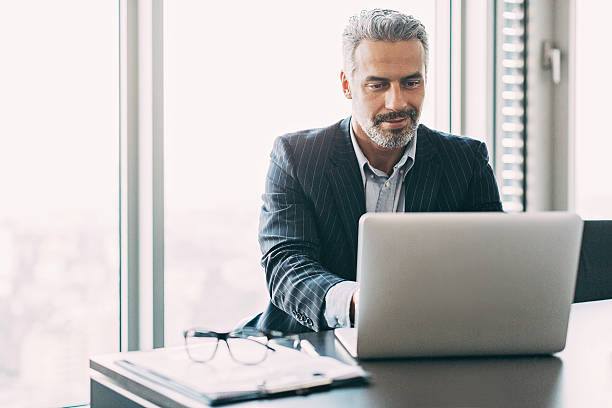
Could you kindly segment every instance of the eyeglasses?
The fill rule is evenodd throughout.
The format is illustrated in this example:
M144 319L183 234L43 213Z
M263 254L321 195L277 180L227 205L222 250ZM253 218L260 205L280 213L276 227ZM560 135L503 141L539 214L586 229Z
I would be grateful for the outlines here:
M229 353L233 360L241 364L250 365L258 364L265 360L269 352L275 352L276 350L268 344L270 339L282 339L291 343L298 341L297 336L286 336L282 333L277 331L265 332L251 328L244 328L228 332L217 332L205 329L193 328L184 331L185 346L187 354L192 361L199 363L206 363L213 359L216 354L220 340L226 343Z

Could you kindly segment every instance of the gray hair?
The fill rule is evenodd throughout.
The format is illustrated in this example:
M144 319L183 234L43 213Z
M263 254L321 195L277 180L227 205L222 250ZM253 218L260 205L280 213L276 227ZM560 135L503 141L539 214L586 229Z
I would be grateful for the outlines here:
M345 28L343 34L343 58L345 73L352 74L355 69L354 53L356 48L362 40L380 41L387 41L394 42L414 39L418 39L421 43L423 47L425 56L425 70L427 71L429 51L427 34L424 25L418 20L412 16L404 14L394 10L378 9L360 11L360 15L355 15L350 18L348 24Z

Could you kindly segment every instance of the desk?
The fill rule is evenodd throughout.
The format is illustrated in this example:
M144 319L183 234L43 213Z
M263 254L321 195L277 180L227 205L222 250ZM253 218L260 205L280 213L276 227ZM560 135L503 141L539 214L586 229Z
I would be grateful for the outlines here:
M352 407L478 407L612 407L612 300L572 304L566 350L553 356L501 358L454 358L371 361L362 362L362 366L372 374L372 383L368 386L341 388L305 396L296 396L278 399L253 401L229 405L231 407ZM130 380L130 374L112 363L122 355L116 354L91 358L91 404L93 408L124 406L129 407L157 407L152 401L174 407L199 407L207 405L192 404L187 400ZM346 353L336 341L332 332L303 334L321 354L347 359Z

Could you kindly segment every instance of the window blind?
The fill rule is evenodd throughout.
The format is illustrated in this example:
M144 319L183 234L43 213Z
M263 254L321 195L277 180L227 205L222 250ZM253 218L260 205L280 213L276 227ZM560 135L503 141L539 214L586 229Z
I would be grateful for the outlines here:
M496 87L498 94L496 109L497 126L497 175L501 188L502 201L505 210L509 212L519 212L525 209L525 95L525 0L500 0L497 9L500 14L497 21L501 23L501 30L498 30L498 45L500 50L497 54L501 62L500 67L497 71Z

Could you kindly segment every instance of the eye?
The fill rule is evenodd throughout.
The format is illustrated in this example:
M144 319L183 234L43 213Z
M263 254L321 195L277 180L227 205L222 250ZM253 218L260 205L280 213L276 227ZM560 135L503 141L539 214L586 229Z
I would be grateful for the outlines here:
M421 82L420 80L406 80L408 81L404 81L403 86L407 88L415 88L419 86Z
M384 83L369 83L365 85L368 89L375 90L379 90L384 88L386 84Z

